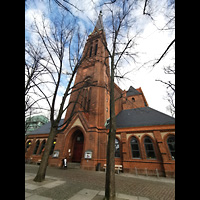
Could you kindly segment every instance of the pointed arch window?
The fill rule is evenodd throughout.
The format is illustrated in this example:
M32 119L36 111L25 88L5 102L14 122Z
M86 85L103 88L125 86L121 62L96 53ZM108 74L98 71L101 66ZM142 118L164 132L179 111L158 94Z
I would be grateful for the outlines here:
M81 104L82 107L85 112L89 112L90 106L90 102L91 92L91 88L89 87L85 88L83 88L83 94Z
M37 140L35 148L33 154L37 155L36 154L39 147L40 142L41 141Z
M150 137L145 137L144 142L146 153L147 160L148 159L155 159L156 157L154 149L153 143Z
M31 144L31 140L30 140L26 143L26 147L25 152L27 152L28 151L30 146L31 146L32 142Z
M90 48L90 52L89 57L93 56L92 55L92 47L93 49L92 45Z
M172 159L175 160L175 136L170 136L169 138L168 136L167 142L168 146L171 156Z
M138 141L136 138L137 137L132 137L130 141L132 154L132 158L140 158L140 153Z
M95 57L97 55L98 45L98 41L97 39L95 46Z
M39 156L41 154L45 146L46 140L43 140L42 143L39 153Z

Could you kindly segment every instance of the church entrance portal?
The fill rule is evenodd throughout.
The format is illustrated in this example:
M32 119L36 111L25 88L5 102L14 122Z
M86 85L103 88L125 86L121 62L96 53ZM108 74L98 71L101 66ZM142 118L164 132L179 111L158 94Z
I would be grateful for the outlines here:
M74 140L73 144L74 142L73 149L72 162L76 162L80 163L81 161L82 156L83 154L83 150L84 138L83 133L79 130L77 130L74 134Z

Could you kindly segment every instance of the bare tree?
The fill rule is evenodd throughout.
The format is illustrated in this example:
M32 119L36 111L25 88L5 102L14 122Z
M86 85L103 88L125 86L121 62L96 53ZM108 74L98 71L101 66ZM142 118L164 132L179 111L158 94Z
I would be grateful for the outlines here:
M34 45L34 46L27 40L25 44L25 118L35 113L34 104L36 104L41 100L45 98L40 98L34 99L37 97L30 94L34 93L34 91L35 87L32 81L33 81L39 78L39 76L43 74L44 72L44 68L40 63L43 58L43 54L39 45ZM40 84L39 82L36 84Z
M156 6L154 5L152 0L145 0L144 4L143 13L144 15L148 15L151 19L153 23L157 28L158 30L163 31L169 31L173 33L174 33L175 27L175 0L165 1L164 4L160 6L167 10L167 12L163 14L165 15L166 21L165 25L162 27L158 27L154 19L154 16L156 12ZM159 80L161 79L155 81L159 81L165 85L167 90L167 96L166 100L170 103L169 104L168 108L171 113L172 116L176 115L175 114L175 83L174 83L170 81ZM175 37L166 47L160 57L154 60L153 59L153 64L150 66L154 67L164 59L168 54L170 50L174 50L175 42ZM172 64L167 67L164 67L164 73L166 74L170 74L174 76L175 76L175 63ZM152 61L150 61L146 63L152 63Z
M167 94L166 100L169 102L169 106L167 107L169 110L172 116L176 115L175 114L175 83L172 81L171 80L167 81L157 79L156 81L158 81L162 83L166 86ZM164 73L172 76L175 77L175 62L173 65L169 65L169 66L164 68Z
M44 58L38 62L45 69L45 73L34 79L33 78L29 79L34 86L34 92L42 98L44 98L48 107L50 111L50 119L51 125L50 132L48 138L42 158L41 163L34 181L39 182L43 181L45 178L46 169L50 152L54 139L56 135L59 131L59 123L61 119L62 115L67 108L66 101L67 96L71 94L72 88L72 84L76 73L78 68L81 64L84 59L84 56L81 58L85 40L84 35L80 35L79 29L74 27L74 22L66 21L66 16L62 16L62 18L53 21L52 24L46 22L43 17L42 24L38 24L35 20L32 30L36 33L40 42L41 42L40 46L44 52ZM62 97L60 105L57 111L56 107L58 96L61 92L62 88ZM65 128L70 120L69 118L65 124ZM68 51L68 60L66 54ZM68 81L66 84L66 79ZM71 116L74 114L73 112Z
M131 29L134 24L134 19L131 15L134 10L136 3L135 1L130 1L125 0L121 1L110 1L103 4L104 10L106 14L107 19L105 20L106 28L105 30L109 39L111 40L110 46L107 46L105 35L104 34L102 38L102 42L108 52L110 60L111 75L110 78L110 118L108 138L107 153L106 177L105 190L105 200L113 200L116 198L115 185L115 148L116 126L115 106L114 87L115 89L114 82L114 77L124 77L124 75L119 74L119 64L124 64L123 62L129 63L129 59L135 62L135 59L137 54L132 51L135 46L135 41L137 37L138 33L132 32Z
M67 0L53 0L57 5L65 10L70 13L70 14L74 16L73 11L72 13L72 8L74 8L79 11L83 11L76 6L76 5L71 2Z
M159 5L160 6L155 5L155 2L151 0L144 0L143 14L148 16L151 18L152 22L156 27L158 30L163 31L170 31L174 32L175 28L175 1L173 0L168 1L164 1L164 3ZM163 10L168 10L166 11L168 12L164 13L166 20L166 22L164 26L162 27L158 27L154 18L154 16L157 12L158 9L162 10L163 7ZM175 45L175 37L166 47L160 57L153 61L152 67L153 67L159 63L167 54L171 48L173 48L174 43ZM150 63L152 63L151 60ZM148 61L147 63L149 63Z
M121 1L113 1L109 0L104 2L101 6L103 7L106 12L106 32L111 45L107 47L107 44L105 38L102 42L107 49L110 59L111 74L110 87L110 122L108 138L107 153L107 163L105 191L105 199L115 199L115 171L114 167L115 163L115 143L116 125L115 110L114 87L114 77L123 78L126 73L122 75L120 71L120 65L124 66L125 62L129 64L130 58L132 62L136 62L137 52L133 50L136 45L136 40L138 33L133 32L136 19L134 17L134 12L139 5L137 1L129 1L125 0ZM145 3L144 7L143 14L150 16L154 24L153 10L149 6L149 1L144 1ZM159 63L167 53L176 40L174 39L167 47L163 54L155 62L154 60L153 66ZM167 26L172 29L174 28L168 26L173 23L173 16L163 28L162 26L163 31Z

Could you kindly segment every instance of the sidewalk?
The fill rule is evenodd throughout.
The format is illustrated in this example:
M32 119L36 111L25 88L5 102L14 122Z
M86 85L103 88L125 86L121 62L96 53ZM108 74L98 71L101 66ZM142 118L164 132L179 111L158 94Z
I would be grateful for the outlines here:
M164 183L170 183L175 184L175 178L158 177L153 176L137 175L126 173L121 173L120 176L129 177L130 177L138 179L147 180L159 182Z
M69 169L65 170L52 167L47 167L47 172L45 180L41 183L37 183L33 181L33 179L38 169L38 165L31 165L25 164L25 199L30 200L96 200L103 200L104 196L105 176L105 172L88 171L79 169ZM138 200L175 199L175 192L174 179L170 180L165 178L142 177L129 174L120 173L120 175L116 174L116 192L117 200Z

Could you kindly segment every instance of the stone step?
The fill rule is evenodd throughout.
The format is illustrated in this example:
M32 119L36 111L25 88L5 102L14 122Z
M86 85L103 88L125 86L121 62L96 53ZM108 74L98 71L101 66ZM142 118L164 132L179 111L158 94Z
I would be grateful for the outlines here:
M70 162L68 163L67 164L67 168L72 169L80 169L80 163L76 163Z

